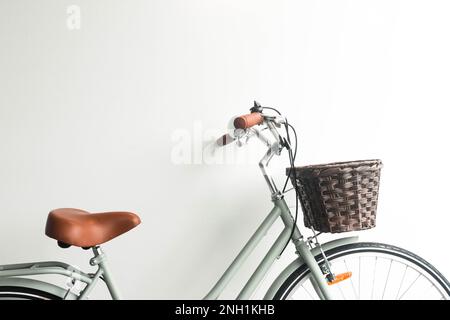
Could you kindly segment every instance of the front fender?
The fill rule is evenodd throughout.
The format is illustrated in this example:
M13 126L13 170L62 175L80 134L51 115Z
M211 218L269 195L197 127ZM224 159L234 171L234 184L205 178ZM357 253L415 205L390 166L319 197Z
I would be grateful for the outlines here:
M272 300L276 293L289 276L297 269L304 264L303 258L299 257L285 268L275 280L269 289L264 297L264 300ZM323 250L327 251L334 248L345 245L358 242L358 236L342 238L330 241L321 245ZM320 248L316 247L311 250L314 257L320 253Z

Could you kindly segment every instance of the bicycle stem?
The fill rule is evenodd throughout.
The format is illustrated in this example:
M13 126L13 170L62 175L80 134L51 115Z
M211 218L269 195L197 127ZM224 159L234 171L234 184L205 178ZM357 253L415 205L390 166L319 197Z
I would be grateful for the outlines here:
M265 179L271 193L272 199L278 199L281 195L281 194L277 187L273 178L269 173L268 166L270 162L274 155L280 155L284 147L281 142L281 138L274 124L271 120L264 120L267 126L274 137L276 142L271 143L263 134L256 129L254 131L259 139L265 144L269 146L269 148L259 163L259 166Z
M267 184L270 190L272 198L274 198L278 196L279 195L279 191L272 176L269 174L268 167L270 161L273 157L275 155L279 152L280 148L278 142L274 142L271 146L261 160L260 159L259 165Z

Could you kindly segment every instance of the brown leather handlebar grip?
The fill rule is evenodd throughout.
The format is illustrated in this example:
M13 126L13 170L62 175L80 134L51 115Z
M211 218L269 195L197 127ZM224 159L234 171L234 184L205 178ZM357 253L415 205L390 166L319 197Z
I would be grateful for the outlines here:
M222 146L224 146L236 140L237 139L233 137L229 134L224 134L224 135L220 137L220 138L216 140L217 145Z
M264 119L260 112L254 112L249 114L238 117L234 120L234 124L235 128L240 129L246 129L262 123Z

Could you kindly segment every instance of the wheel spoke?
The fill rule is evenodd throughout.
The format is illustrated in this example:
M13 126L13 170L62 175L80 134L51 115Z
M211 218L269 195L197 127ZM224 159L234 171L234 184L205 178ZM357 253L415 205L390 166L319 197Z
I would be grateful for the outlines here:
M359 296L357 294L354 284L352 277L350 277L350 280L353 291L355 295L355 298L359 300ZM348 267L346 259L344 259L344 263L346 268L347 273L348 272L350 271Z
M396 300L398 300L398 297L400 293L401 289L403 285L404 280L406 275L407 269L408 271L409 266L406 265L405 268L400 284L400 285L397 292L395 299Z
M341 283L338 283L337 285L341 295L343 299L344 300L348 300L346 299L341 287Z
M411 288L417 281L422 275L423 274L419 274L415 279L409 286L406 290L400 297L399 300L403 299L402 298Z
M373 275L372 287L371 296L371 300L373 300L373 297L375 285L376 273L376 269L377 265L378 257L375 257L375 263Z
M361 299L361 256L359 256L359 262L358 277L359 277L358 280L358 297L360 301Z
M306 292L312 301L313 300L314 300L313 296L311 294L306 288L303 284L301 286Z
M381 300L384 300L384 297L386 289L390 274L393 261L393 259L390 259L390 263L388 272L385 282L383 291Z
M440 296L440 300L444 299L445 301L445 297L439 289L440 288L437 288L435 284L430 281L430 285L425 292L431 292L431 288L432 290L433 288L437 290L438 291Z

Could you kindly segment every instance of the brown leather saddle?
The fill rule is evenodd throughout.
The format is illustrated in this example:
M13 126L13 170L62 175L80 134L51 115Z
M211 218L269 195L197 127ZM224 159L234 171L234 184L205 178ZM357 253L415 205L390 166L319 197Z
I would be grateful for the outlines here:
M67 247L71 245L86 248L94 247L115 238L139 225L141 221L139 217L135 214L130 212L118 212L90 213L83 210L67 208L53 210L49 214L47 220L45 234L51 238L56 239L61 247Z

